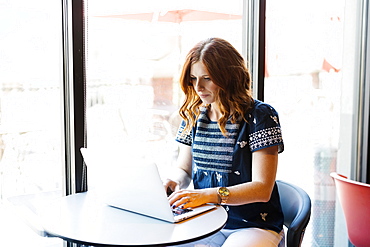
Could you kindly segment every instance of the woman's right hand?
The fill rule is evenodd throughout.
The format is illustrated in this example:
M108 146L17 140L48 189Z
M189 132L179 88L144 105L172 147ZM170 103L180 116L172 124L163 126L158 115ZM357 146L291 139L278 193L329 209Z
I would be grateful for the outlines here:
M167 194L167 196L169 196L174 192L179 190L180 189L179 182L169 179L166 179L164 183L163 183L165 190Z
M168 174L170 174L169 178L166 179L163 183L168 196L172 194L172 193L188 187L190 183L191 179L192 163L192 151L191 146L190 146L183 144L179 144L179 154L177 162L179 164Z

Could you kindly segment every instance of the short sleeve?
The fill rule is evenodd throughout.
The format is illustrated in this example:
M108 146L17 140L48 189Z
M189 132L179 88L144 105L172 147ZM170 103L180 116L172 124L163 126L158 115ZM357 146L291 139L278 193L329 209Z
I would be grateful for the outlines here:
M191 146L192 144L192 131L189 132L191 133L185 133L184 130L186 124L184 120L182 120L182 121L177 132L176 138L175 140L180 143Z
M274 108L267 104L262 102L256 102L255 107L249 117L250 131L249 136L249 140L250 150L253 152L265 148L272 146L278 145L278 152L281 153L284 149L284 145L283 141L281 128L278 114Z

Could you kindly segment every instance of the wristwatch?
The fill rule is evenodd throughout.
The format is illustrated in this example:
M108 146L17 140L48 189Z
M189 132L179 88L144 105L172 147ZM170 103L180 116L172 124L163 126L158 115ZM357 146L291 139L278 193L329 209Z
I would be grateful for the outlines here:
M218 188L217 192L220 199L220 203L221 205L225 205L230 194L230 191L225 187L222 187Z

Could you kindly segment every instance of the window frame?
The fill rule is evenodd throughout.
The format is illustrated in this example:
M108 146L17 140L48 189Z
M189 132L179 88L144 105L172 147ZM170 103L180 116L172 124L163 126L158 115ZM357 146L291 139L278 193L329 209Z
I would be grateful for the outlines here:
M63 118L63 135L64 139L63 156L65 165L64 172L65 181L64 188L65 195L69 195L75 193L87 191L87 168L83 160L80 150L81 147L86 147L86 122L85 113L86 83L85 60L85 7L83 0L62 0L62 26L63 33L62 37L63 41L63 88L62 93L64 113Z
M243 40L242 49L243 56L245 57L252 77L252 87L253 95L259 100L264 101L264 93L265 59L265 46L266 42L265 37L265 31L266 23L265 19L266 13L266 0L257 1L251 0L243 0L243 28L245 40Z
M359 181L367 183L370 183L370 159L369 155L370 151L370 72L365 68L368 68L370 63L370 26L369 28L370 20L370 4L365 0L362 1L361 12L360 32L359 57L360 61L359 76L358 105L357 130L357 154L355 166L354 178Z

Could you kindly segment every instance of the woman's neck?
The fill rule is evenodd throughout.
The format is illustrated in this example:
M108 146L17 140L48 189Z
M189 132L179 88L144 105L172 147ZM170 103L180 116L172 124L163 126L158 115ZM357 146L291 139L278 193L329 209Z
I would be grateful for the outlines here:
M222 116L222 115L219 109L216 105L212 104L211 104L207 107L208 109L207 114L209 119L212 121L218 121Z

